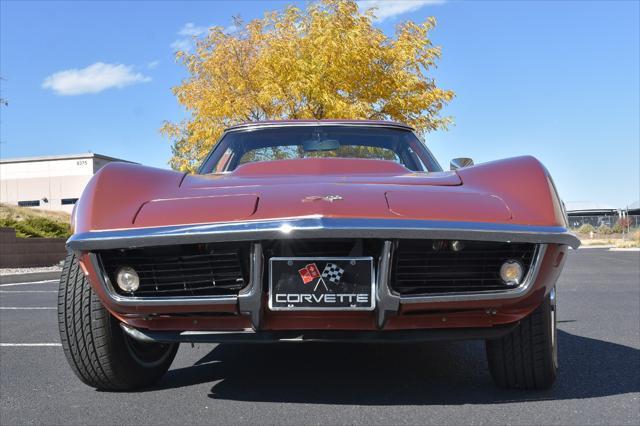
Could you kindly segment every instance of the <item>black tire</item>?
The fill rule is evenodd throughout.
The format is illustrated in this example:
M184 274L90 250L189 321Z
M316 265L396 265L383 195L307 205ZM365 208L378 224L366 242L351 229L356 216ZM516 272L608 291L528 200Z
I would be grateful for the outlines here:
M178 344L152 344L136 342L123 332L118 321L104 307L81 270L74 254L70 253L66 258L61 277L58 295L58 320L62 346L68 362L76 375L87 385L102 390L128 390L151 385L165 374L174 358L178 348Z
M540 390L549 388L554 382L556 378L558 365L557 354L557 339L555 287L537 309L521 321L519 325L507 335L499 339L486 341L486 346L489 369L496 384L503 388L533 390Z

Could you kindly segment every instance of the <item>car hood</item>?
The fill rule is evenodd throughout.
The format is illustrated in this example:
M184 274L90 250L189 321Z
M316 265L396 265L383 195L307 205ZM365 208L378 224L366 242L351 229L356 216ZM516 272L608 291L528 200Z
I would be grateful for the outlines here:
M81 231L116 229L304 217L410 219L506 223L534 225L564 224L561 210L556 201L545 170L538 161L530 157L519 157L471 167L452 172L415 173L391 161L334 159L315 159L276 161L247 164L228 174L194 175L122 163L107 165L96 174L85 190L76 210L74 228Z
M252 163L239 167L234 173L209 175L187 175L180 186L179 197L145 201L135 218L134 226L160 226L166 223L168 212L183 224L306 216L387 218L394 217L441 220L463 220L471 206L478 209L478 219L485 221L506 221L511 217L508 207L502 200L489 194L463 189L460 177L454 172L415 173L393 162L372 160L308 159Z

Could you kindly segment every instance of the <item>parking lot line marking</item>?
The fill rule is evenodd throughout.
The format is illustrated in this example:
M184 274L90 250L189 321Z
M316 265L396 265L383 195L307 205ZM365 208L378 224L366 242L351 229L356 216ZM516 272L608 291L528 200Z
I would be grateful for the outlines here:
M60 281L58 280L44 280L42 281L27 282L19 283L10 283L0 284L0 287L21 286L22 285L38 285L42 284L55 283Z
M57 307L0 307L0 310L53 310L57 309Z
M58 291L56 290L0 290L0 293L5 293L9 294L14 293L58 293Z
M0 347L58 347L62 346L61 343L0 343Z

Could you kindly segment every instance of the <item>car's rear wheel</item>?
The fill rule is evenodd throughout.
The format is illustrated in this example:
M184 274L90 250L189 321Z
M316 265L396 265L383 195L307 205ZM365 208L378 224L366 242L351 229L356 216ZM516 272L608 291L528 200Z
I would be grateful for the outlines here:
M527 317L520 321L519 325L507 335L499 339L485 341L490 372L495 382L501 387L518 389L537 390L549 388L555 381L558 367L557 342L556 294L555 287L539 307Z
M150 385L154 383L165 374L174 358L178 348L177 344L142 343L133 340L123 332L117 320L104 307L81 270L74 254L70 253L66 258L60 282L58 297L58 318L61 340L65 355L73 371L85 384L103 390L127 390Z

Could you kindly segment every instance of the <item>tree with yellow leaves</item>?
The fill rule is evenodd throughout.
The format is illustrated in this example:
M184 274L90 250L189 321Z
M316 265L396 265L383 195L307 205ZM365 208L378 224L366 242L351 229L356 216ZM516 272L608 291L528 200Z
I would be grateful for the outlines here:
M173 90L178 100L191 114L190 119L180 123L165 123L161 131L173 140L171 166L175 169L192 172L227 127L241 122L274 119L388 119L410 124L421 133L446 127L451 118L439 116L441 110L454 96L452 91L438 88L429 73L442 51L430 41L429 32L436 26L433 17L421 24L405 22L397 26L394 38L388 37L373 25L375 10L360 11L354 0L323 0L311 4L304 10L291 6L280 12L271 12L246 24L237 20L235 33L227 33L220 27L212 27L205 38L197 41L195 52L176 52L191 75Z

